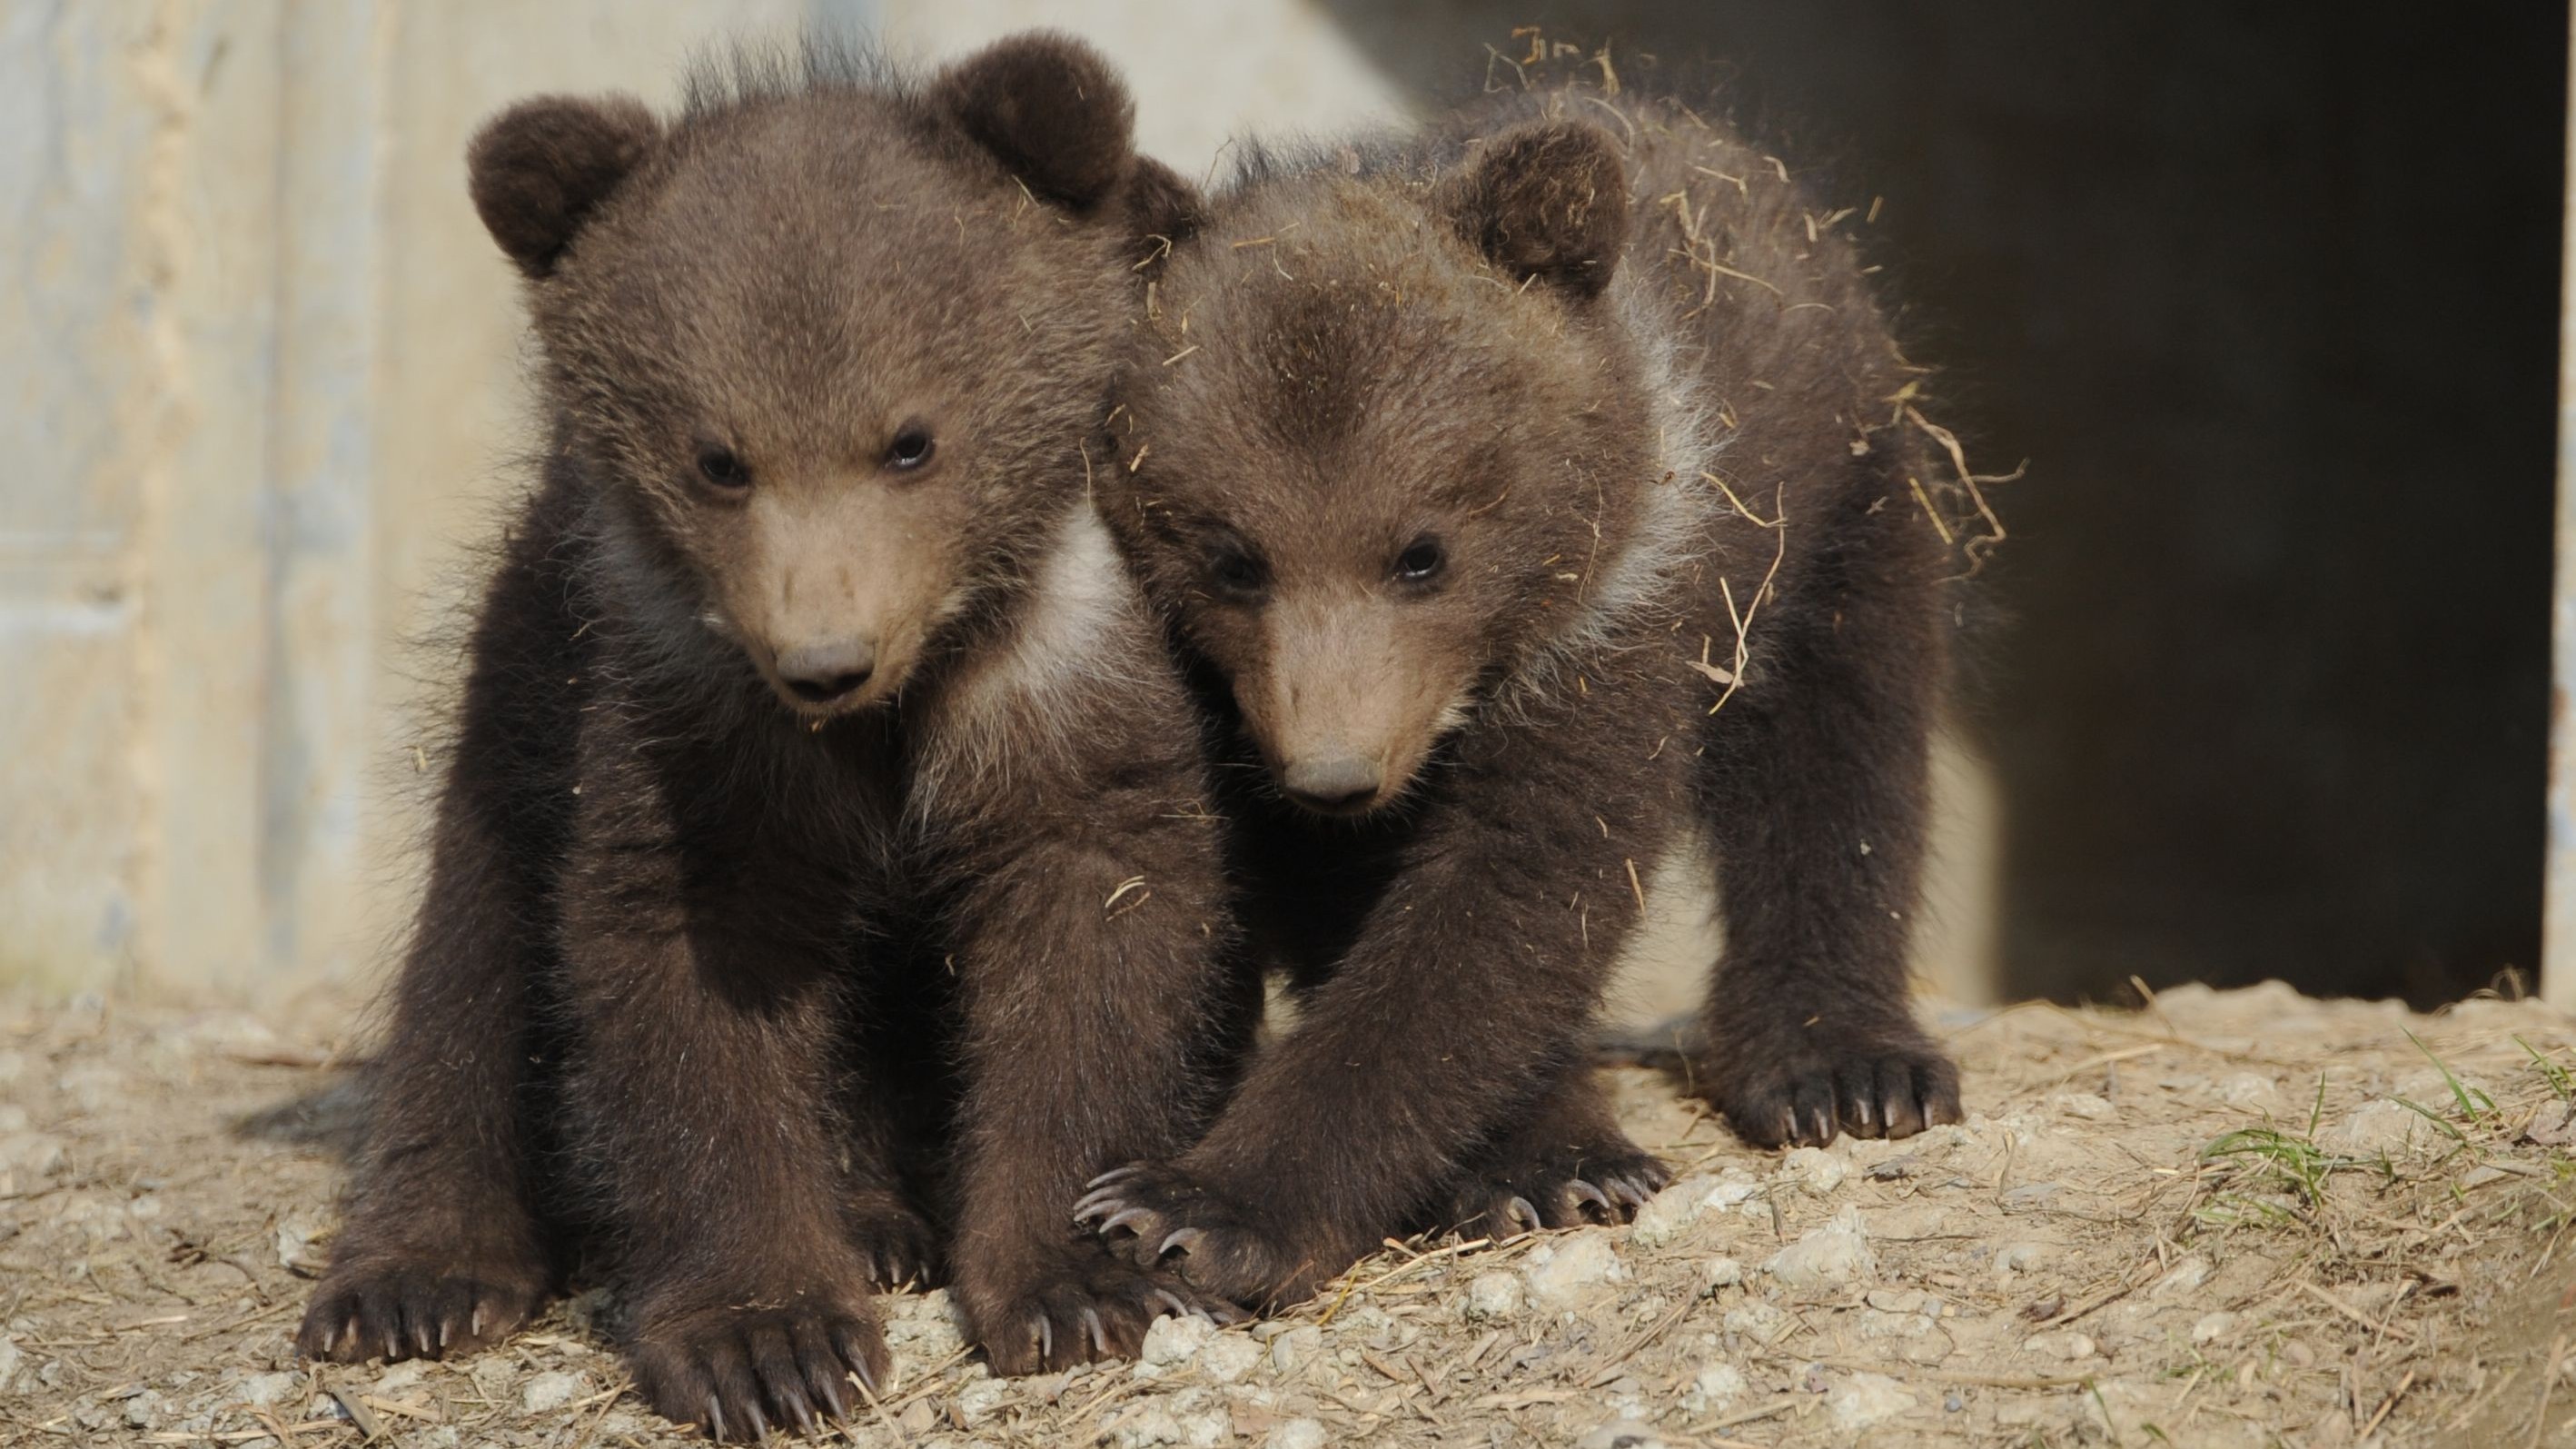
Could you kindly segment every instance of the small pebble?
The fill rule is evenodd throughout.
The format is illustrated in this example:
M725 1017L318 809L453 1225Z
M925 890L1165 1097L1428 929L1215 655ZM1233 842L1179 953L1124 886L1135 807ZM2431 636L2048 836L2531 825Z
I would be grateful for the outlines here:
M2050 1099L2050 1104L2055 1110L2067 1115L2094 1122L2107 1122L2116 1120L2119 1114L2116 1106L2102 1096L2087 1092L2069 1092L2058 1094Z
M985 1426L993 1422L1014 1392L1012 1385L1002 1379L984 1378L969 1382L958 1390L953 1401L969 1429Z
M2094 1356L2096 1349L2095 1341L2085 1334L2069 1330L2035 1335L2025 1340L2023 1345L2024 1351L2068 1361L2080 1360Z
M1631 1225L1631 1239L1641 1247L1658 1248L1682 1238L1690 1226L1712 1208L1711 1194L1718 1188L1718 1178L1702 1175L1684 1178L1672 1183L1638 1209Z
M1689 1176L1646 1199L1646 1206L1636 1210L1636 1220L1628 1230L1641 1248L1659 1248L1680 1239L1700 1217L1738 1204L1754 1194L1754 1180L1729 1167L1726 1176Z
M1176 1417L1168 1410L1158 1407L1141 1407L1141 1412L1122 1419L1105 1440L1116 1449L1148 1449L1152 1446L1182 1443L1182 1429Z
M1925 1314L1910 1312L1892 1312L1874 1309L1863 1309L1855 1318L1854 1326L1861 1340L1903 1340L1929 1332L1935 1327L1934 1319Z
M249 1376L241 1380L240 1389L242 1400L250 1405L262 1407L273 1406L299 1390L302 1383L302 1374L281 1371Z
M1597 1284L1624 1282L1628 1276L1606 1229L1592 1228L1565 1234L1558 1242L1535 1251L1523 1265L1522 1274L1530 1296L1544 1305L1555 1306L1572 1302Z
M1327 1442L1325 1427L1317 1419L1301 1417L1287 1420L1277 1425L1271 1432L1266 1442L1267 1449L1322 1449Z
M1855 1372L1846 1376L1842 1384L1829 1394L1826 1405L1828 1415L1840 1430L1853 1432L1873 1427L1897 1416L1914 1407L1914 1396L1896 1378L1869 1372Z
M2235 1073L2217 1082L2213 1089L2213 1096L2226 1105L2271 1116L2280 1116L2286 1111L2287 1102L2274 1082L2270 1077L2248 1071Z
M1273 1370L1282 1377L1293 1377L1320 1352L1322 1345L1322 1331L1313 1324L1288 1329L1272 1338L1269 1348Z
M1197 1363L1208 1379L1219 1384L1231 1384L1244 1377L1267 1356L1264 1347L1243 1333L1220 1333L1210 1338L1197 1354Z
M1705 1205L1712 1210L1722 1210L1736 1207L1752 1198L1761 1189L1754 1178L1739 1168L1730 1167L1721 1173L1705 1198Z
M2227 1311L2217 1311L2205 1315L2195 1321L2190 1330L2190 1340L2196 1346L2202 1346L2231 1337L2236 1331L2240 1321L2240 1315Z
M1876 1275L1877 1266L1857 1210L1846 1208L1825 1226L1809 1232L1765 1261L1764 1270L1782 1284L1793 1288L1812 1289L1838 1286Z
M1756 1300L1742 1303L1728 1310L1721 1321L1726 1331L1751 1337L1766 1346L1775 1340L1782 1329L1790 1320L1787 1312L1769 1303Z
M1813 1147L1801 1147L1792 1150L1784 1158L1777 1174L1780 1180L1793 1184L1814 1195L1825 1196L1840 1187L1848 1175L1848 1163L1841 1157L1824 1149Z
M554 1371L540 1374L529 1380L522 1390L521 1399L523 1411L530 1413L539 1413L558 1408L580 1396L584 1386L582 1379L573 1373Z
M1507 1271L1491 1270L1479 1274L1469 1282L1463 1316L1474 1321L1507 1319L1518 1315L1525 1305L1526 1295L1521 1278Z
M2375 1157L2381 1154L2402 1154L2415 1145L2420 1134L2429 1137L2429 1125L2414 1110L2396 1101L2381 1097L2363 1105L2320 1134L2320 1145L2356 1156Z
M1731 1364L1720 1362L1710 1364L1702 1368L1694 1379L1694 1388L1710 1405L1723 1406L1740 1396L1749 1385L1740 1370Z
M1145 1335L1140 1356L1144 1364L1160 1368L1166 1368L1187 1362L1215 1335L1215 1327L1207 1317L1193 1314L1168 1316L1155 1320Z
M2160 1299L2191 1293L2206 1283L2216 1270L2212 1259L2193 1253L2181 1259L2147 1290L2149 1297Z
M2009 1273L2028 1273L2044 1267L2053 1255L2045 1245L2026 1242L2014 1242L1994 1249L1991 1262L1998 1275Z

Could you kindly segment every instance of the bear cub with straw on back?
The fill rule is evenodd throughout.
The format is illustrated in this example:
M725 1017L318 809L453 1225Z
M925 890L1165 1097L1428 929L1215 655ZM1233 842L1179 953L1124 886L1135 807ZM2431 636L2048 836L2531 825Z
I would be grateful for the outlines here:
M525 279L550 430L540 481L514 523L475 625L457 740L438 801L430 879L374 1084L375 1117L341 1236L298 1338L305 1353L339 1360L456 1354L506 1335L576 1266L617 1286L635 1384L661 1412L736 1437L855 1408L848 1375L883 1386L889 1366L869 1287L947 1267L972 1334L1001 1373L1133 1352L1156 1315L1225 1308L1167 1272L1116 1260L1066 1222L1062 1204L1104 1165L1183 1147L1202 1127L1251 1015L1222 975L1228 911L1189 700L1088 496L1086 458L1134 286L1136 208L1164 205L1179 183L1133 153L1126 91L1088 47L1038 35L1004 42L920 84L835 51L703 71L669 124L629 99L532 99L488 124L470 154L474 203Z
M1726 937L1693 1080L1743 1137L1763 1145L1909 1133L1959 1115L1955 1070L1911 1018L1904 955L1923 839L1928 733L1945 656L1939 582L1958 563L1919 500L1939 485L1901 360L1849 243L1780 165L1677 102L1563 86L1492 101L1417 139L1296 157L1257 152L1167 256L1121 385L1104 507L1167 616L1243 769L1222 770L1255 940L1292 965L1306 991L1297 1025L1255 1062L1203 1141L1104 1177L1075 1211L1142 1263L1175 1262L1200 1287L1250 1302L1297 1297L1393 1232L1449 1222L1485 1232L1627 1214L1665 1171L1620 1132L1586 1062L1594 1013L1658 861L1700 834L1714 843Z

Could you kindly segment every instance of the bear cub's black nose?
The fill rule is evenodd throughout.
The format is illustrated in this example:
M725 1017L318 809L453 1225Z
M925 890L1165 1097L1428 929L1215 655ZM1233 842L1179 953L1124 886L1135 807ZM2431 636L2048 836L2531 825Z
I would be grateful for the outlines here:
M1282 773L1281 783L1288 794L1308 808L1326 812L1345 811L1364 804L1379 791L1382 777L1377 763L1353 754L1292 762Z
M833 644L805 646L781 653L776 662L780 677L794 696L809 703L822 704L842 698L865 686L874 671L874 647L860 641L845 641Z

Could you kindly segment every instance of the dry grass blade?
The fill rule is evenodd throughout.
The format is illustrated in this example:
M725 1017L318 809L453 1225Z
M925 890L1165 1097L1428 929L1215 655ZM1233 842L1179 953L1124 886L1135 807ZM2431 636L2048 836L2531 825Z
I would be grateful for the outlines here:
M1721 590L1735 635L1732 671L1719 698L1706 713L1713 715L1723 708L1740 686L1749 660L1749 632L1759 607L1767 596L1785 558L1787 537L1785 509L1785 485L1780 485L1775 494L1776 523L1768 525L1778 538L1775 556L1749 602L1739 611L1729 580L1721 574Z
M1981 476L1971 472L1963 447L1953 432L1929 421L1910 401L1902 405L1903 416L1940 446L1951 462L1958 484L1972 503L1975 514L1986 524L1987 533L1964 544L1963 551L1970 561L1970 573L1982 567L1986 555L2008 537L2005 526L1984 495L1982 484L2011 481L2020 477L2024 469L2016 468L2012 474Z

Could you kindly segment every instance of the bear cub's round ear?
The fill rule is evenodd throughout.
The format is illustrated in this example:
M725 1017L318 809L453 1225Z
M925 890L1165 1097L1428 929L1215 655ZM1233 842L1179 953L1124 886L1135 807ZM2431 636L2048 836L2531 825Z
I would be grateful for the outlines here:
M544 279L592 213L647 156L660 137L660 126L642 102L622 94L594 99L543 95L513 105L482 126L468 148L469 187L476 210L500 248L532 279Z
M1138 155L1118 197L1126 232L1141 258L1135 269L1148 278L1159 275L1172 251L1198 234L1207 222L1206 203L1197 189L1170 167L1150 157Z
M1133 152L1133 105L1126 88L1108 61L1085 42L1051 32L1031 32L1003 39L942 71L931 91L932 102L958 122L972 140L992 152L1040 198L1081 210L1100 202L1125 175Z
M1602 128L1583 122L1545 122L1507 130L1487 140L1462 173L1447 184L1443 203L1463 235L1499 266L1524 279L1533 276L1581 297L1596 296L1608 285L1629 230L1628 176L1614 139Z

